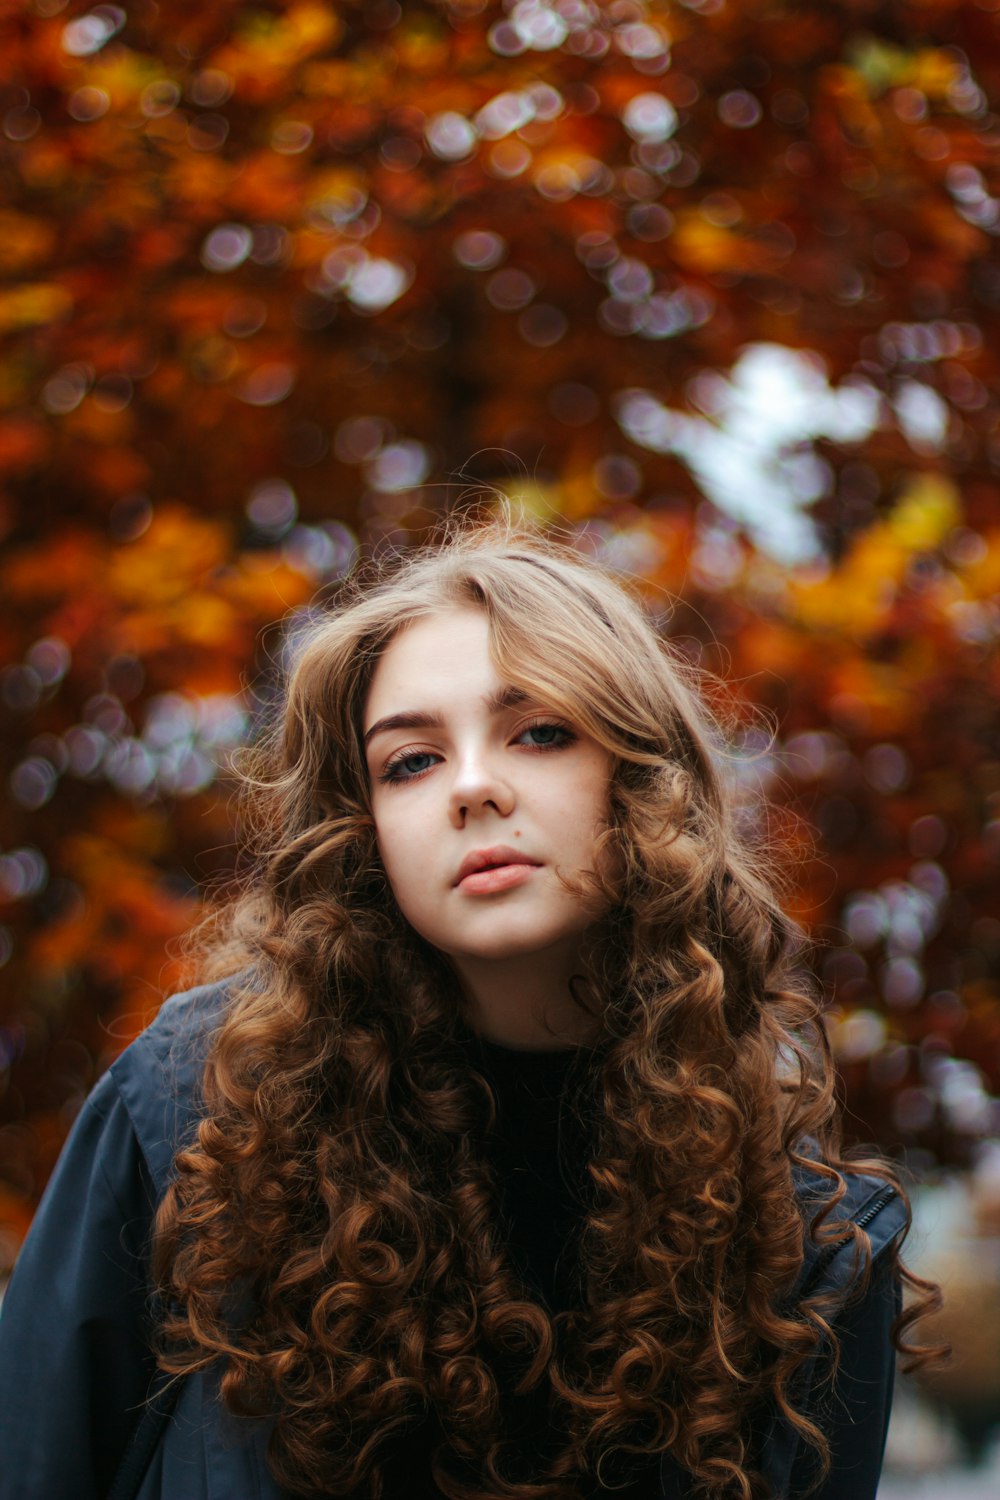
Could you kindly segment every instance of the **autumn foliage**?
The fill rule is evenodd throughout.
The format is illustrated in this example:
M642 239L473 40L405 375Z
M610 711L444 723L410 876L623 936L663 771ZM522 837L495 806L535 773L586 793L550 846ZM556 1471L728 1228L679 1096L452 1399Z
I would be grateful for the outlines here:
M476 481L501 484L530 512L637 575L691 654L732 680L745 711L740 758L776 801L775 834L800 847L797 912L815 933L856 1134L908 1153L917 1168L968 1160L981 1139L1000 1133L1000 754L996 720L1000 576L998 377L1000 299L1000 0L685 0L390 0L255 4L169 0L128 6L38 0L0 10L0 632L5 808L0 836L0 1190L12 1251L82 1094L180 976L175 946L208 880L233 864L225 765L252 727L296 624L364 550L409 544Z

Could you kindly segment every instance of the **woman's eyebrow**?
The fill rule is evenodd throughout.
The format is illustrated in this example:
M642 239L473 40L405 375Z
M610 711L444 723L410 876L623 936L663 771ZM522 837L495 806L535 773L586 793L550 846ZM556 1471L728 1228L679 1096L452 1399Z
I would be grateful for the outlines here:
M412 710L397 713L379 719L365 732L364 739L365 746L378 734L386 731L404 729L440 728L443 721L439 714L423 711ZM520 689L508 685L486 699L487 711L493 716L527 701L528 695Z
M529 696L524 690L511 686L505 686L486 699L486 705L488 712L492 715L498 714L527 701Z
M387 731L401 729L440 728L442 723L440 716L426 712L414 711L405 711L378 719L365 733L364 738L365 745L378 734Z

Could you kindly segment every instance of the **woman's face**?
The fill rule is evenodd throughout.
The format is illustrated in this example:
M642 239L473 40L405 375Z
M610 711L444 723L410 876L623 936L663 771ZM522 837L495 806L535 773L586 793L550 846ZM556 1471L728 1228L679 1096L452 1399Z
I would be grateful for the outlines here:
M374 673L365 707L364 722L373 811L381 857L398 906L413 928L437 949L452 958L459 973L484 961L543 954L572 968L583 934L603 912L563 888L557 872L572 876L594 869L597 838L607 821L612 756L578 726L502 682L490 658L486 615L474 607L457 607L409 624L391 640Z

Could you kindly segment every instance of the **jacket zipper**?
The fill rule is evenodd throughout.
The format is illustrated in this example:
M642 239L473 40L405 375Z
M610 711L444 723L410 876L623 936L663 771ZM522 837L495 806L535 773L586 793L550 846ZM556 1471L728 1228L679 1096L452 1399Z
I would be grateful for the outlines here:
M800 1301L810 1295L835 1256L854 1237L849 1233L837 1241L827 1246L817 1259L800 1294ZM887 1184L854 1221L855 1225L864 1230L891 1200L897 1196L896 1189Z
M897 1196L896 1189L890 1185L886 1185L863 1213L855 1221L859 1228L866 1228L891 1199Z

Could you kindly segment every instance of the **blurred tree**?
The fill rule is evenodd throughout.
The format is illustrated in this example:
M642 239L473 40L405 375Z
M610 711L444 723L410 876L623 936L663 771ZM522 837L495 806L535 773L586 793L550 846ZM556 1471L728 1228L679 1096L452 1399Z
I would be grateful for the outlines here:
M407 545L456 498L456 477L505 484L529 510L645 580L694 656L733 677L747 706L741 762L786 809L816 826L796 886L799 914L827 943L819 956L857 1132L914 1152L917 1164L964 1159L976 1141L999 1130L998 884L1000 755L996 742L1000 292L1000 0L739 0L441 0L109 5L36 0L0 16L0 476L3 768L8 794L1 850L0 1166L16 1240L81 1094L179 976L169 943L191 920L203 880L232 866L232 833L215 778L251 725L255 683L290 637L264 627L315 606L363 548ZM764 748L755 709L776 714L783 737Z

